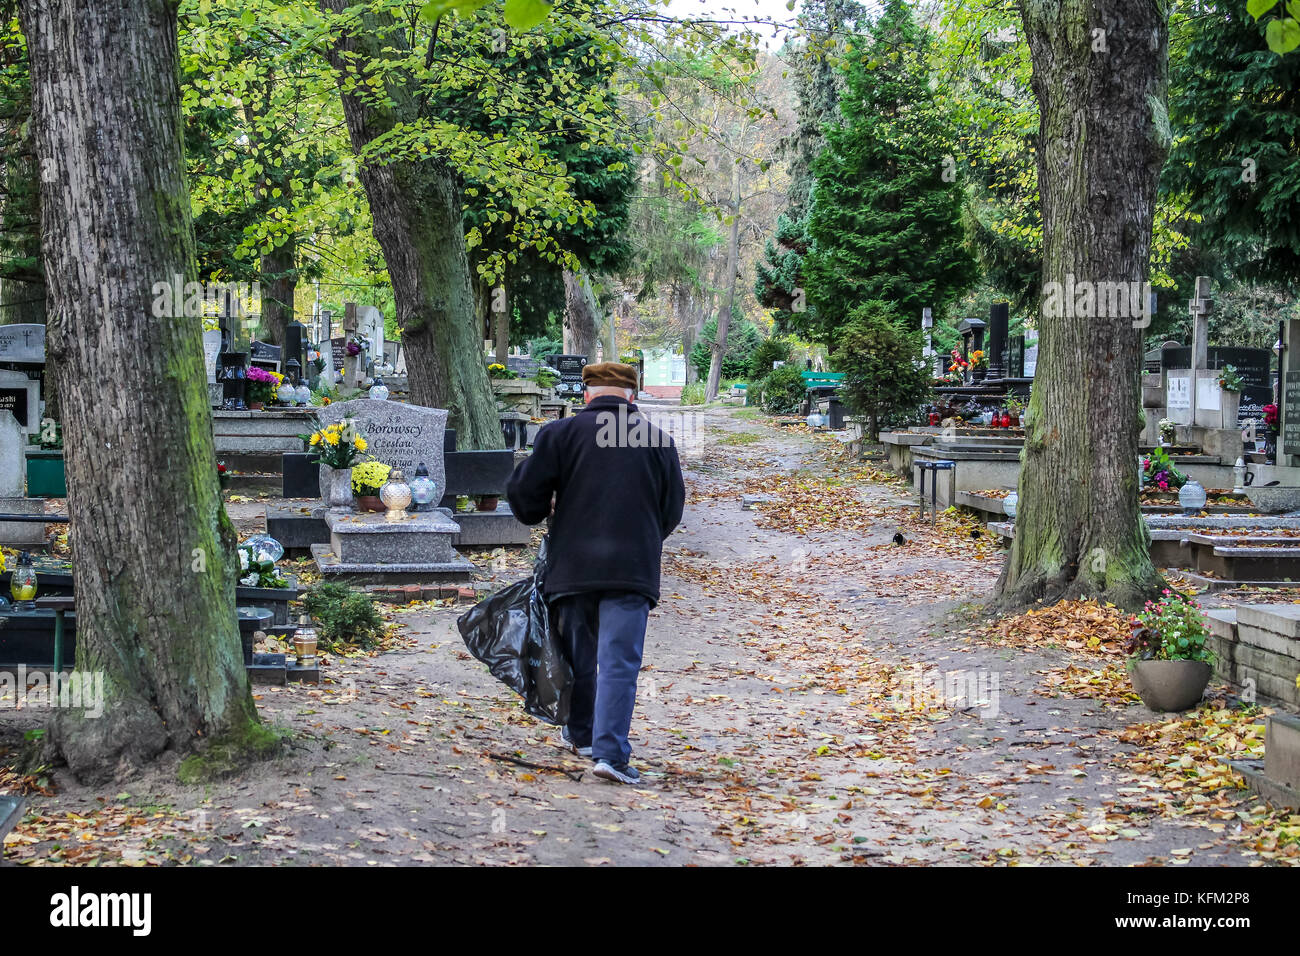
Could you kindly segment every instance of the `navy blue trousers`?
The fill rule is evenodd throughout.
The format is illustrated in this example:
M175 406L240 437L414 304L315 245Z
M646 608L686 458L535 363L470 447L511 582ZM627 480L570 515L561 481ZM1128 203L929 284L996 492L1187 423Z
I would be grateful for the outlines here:
M650 601L644 595L628 592L595 592L558 598L554 603L560 633L575 674L568 728L571 739L579 747L591 746L593 760L605 760L616 766L627 765L631 751L628 738L635 702L637 680L641 664Z

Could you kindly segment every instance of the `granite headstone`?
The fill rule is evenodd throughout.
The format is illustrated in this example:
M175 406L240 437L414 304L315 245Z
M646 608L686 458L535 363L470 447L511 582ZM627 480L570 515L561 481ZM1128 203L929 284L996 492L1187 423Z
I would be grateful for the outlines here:
M203 344L205 364L208 383L212 384L217 382L216 376L218 365L218 358L221 351L222 335L219 329L203 331Z
M0 498L22 498L25 493L25 459L24 452L26 437L22 427L12 414L0 410Z
M13 324L0 326L0 362L40 365L45 363L45 335L46 327L42 324Z
M336 402L321 409L318 416L322 424L331 424L351 417L369 444L364 457L371 457L402 470L408 479L413 476L419 464L424 462L440 493L446 485L443 452L447 410L394 402L362 398L344 402Z

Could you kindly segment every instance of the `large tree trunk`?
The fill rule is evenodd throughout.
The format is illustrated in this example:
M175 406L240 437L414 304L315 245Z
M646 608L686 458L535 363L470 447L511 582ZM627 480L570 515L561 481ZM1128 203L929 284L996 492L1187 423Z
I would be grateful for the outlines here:
M1069 283L1141 283L1147 279L1157 181L1170 136L1165 111L1167 35L1167 7L1153 0L1022 0L1022 15L1033 61L1033 87L1040 106L1039 182L1044 230L1043 295L1038 364L1020 480L1016 535L999 586L1002 604L1011 607L1037 600L1093 596L1135 609L1159 586L1139 508L1138 446L1142 323L1126 313L1069 318L1071 309L1054 309L1051 296ZM1091 312L1128 312L1098 305Z
M296 238L291 235L285 242L261 258L261 323L265 331L266 340L272 344L281 345L285 343L287 323L294 321L296 284Z
M731 189L732 195L731 209L732 216L727 259L727 290L718 315L716 337L711 346L712 350L709 376L706 387L706 403L717 400L720 382L722 362L727 346L727 341L736 288L738 268L741 176L739 161L733 164Z
M411 402L448 409L448 425L456 429L461 447L483 449L503 448L504 440L482 353L482 330L476 317L461 214L461 201L455 172L438 156L416 161L360 162L359 174L370 204L376 238L384 254L392 285L409 375ZM388 14L364 14L361 28L338 36L328 54L340 82L344 112L354 153L360 155L367 147L402 123L418 122L418 98L390 77L387 92L393 103L379 106L346 91L346 77L365 79L366 64L382 58L411 56L403 35ZM321 9L338 15L350 6L347 0L321 0Z
M585 355L594 360L602 321L599 308L590 287L590 282L585 274L575 274L566 270L563 274L566 296L566 326L570 334L572 354Z
M194 277L194 241L181 146L176 8L169 3L122 0L24 0L20 17L30 53L37 152L54 171L42 184L43 257L49 290L49 352L54 356L63 409L78 622L76 668L104 676L106 710L95 720L74 709L56 711L50 738L78 778L97 781L154 757L165 748L192 749L205 742L261 749L274 737L258 725L243 665L235 613L234 532L220 500L202 357L200 319L154 309L153 285L178 273Z

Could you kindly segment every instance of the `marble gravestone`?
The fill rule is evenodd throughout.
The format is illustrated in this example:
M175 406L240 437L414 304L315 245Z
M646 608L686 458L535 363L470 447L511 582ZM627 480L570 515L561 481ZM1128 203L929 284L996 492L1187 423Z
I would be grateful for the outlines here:
M26 438L22 427L13 414L0 410L0 498L8 499L24 497L25 491L25 464L24 449Z
M37 365L43 365L45 361L45 337L46 327L42 324L14 324L0 326L0 362Z
M221 330L204 330L202 337L207 386L209 395L209 404L214 407L219 407L223 400L223 388L216 378L221 350L222 338Z
M371 457L402 471L408 480L413 477L419 464L424 463L438 489L437 500L446 486L444 462L444 435L448 414L447 410L394 402L362 398L344 402L336 402L319 409L318 417L322 425L332 424L348 418L354 419L358 429L369 444L363 458Z
M0 512L19 514L40 514L44 512L44 502L39 499L25 498L25 458L24 453L27 437L22 426L10 411L0 410ZM0 522L0 545L30 550L43 547L46 541L44 525L38 522Z

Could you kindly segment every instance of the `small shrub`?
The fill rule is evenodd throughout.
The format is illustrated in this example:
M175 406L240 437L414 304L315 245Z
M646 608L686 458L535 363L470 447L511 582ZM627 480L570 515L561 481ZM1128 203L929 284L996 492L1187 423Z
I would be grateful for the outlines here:
M757 394L763 408L771 414L789 414L797 411L806 397L807 388L797 366L787 364L773 370L760 381L749 386L750 390Z
M303 597L304 610L316 622L319 645L332 653L352 647L370 648L384 637L383 622L372 598L368 595L337 583L320 583L308 590Z
M705 403L706 391L706 383L699 381L688 384L684 386L681 394L681 405L701 405Z
M783 337L778 335L774 335L760 342L751 355L749 365L749 374L752 379L762 379L772 372L774 363L779 361L789 363L792 357L792 351L790 343Z

